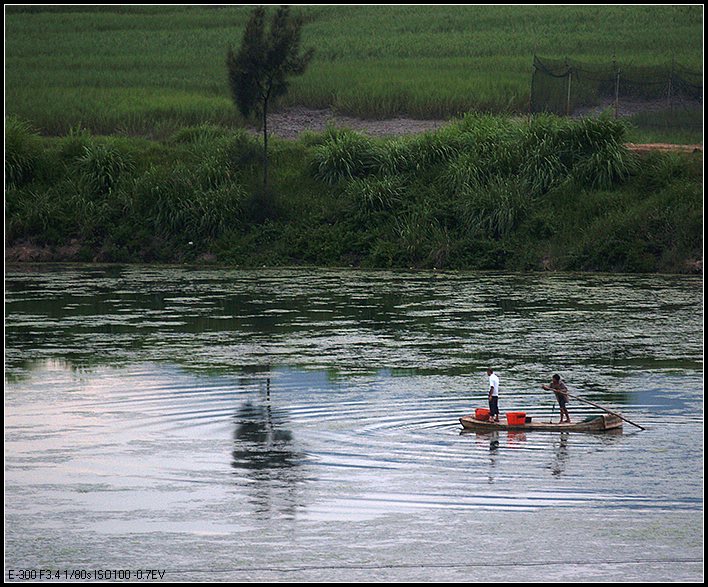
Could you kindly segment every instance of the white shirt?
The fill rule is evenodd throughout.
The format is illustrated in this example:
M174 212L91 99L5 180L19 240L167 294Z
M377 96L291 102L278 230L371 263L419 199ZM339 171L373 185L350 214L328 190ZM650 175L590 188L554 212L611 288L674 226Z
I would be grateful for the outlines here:
M499 379L497 375L493 373L489 376L489 385L490 389L493 388L492 395L493 396L498 396L499 394Z

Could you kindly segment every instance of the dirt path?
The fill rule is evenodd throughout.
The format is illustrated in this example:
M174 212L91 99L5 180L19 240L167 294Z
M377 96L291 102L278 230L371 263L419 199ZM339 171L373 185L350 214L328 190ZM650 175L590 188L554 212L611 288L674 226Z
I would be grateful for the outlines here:
M328 109L311 109L303 107L294 107L278 112L270 113L268 122L269 128L273 135L290 140L298 139L303 133L309 131L317 133L323 132L329 126L349 129L375 137L392 137L416 134L438 129L448 124L449 120L419 120L407 118L398 118L383 120L369 120L339 115ZM630 150L640 153L644 153L652 151L672 151L692 153L703 153L703 144L685 145L668 144L664 143L643 144L627 143Z
M318 133L326 130L329 125L338 128L346 128L375 137L398 136L420 133L436 129L448 124L448 120L418 120L407 118L397 118L385 120L369 120L339 115L327 109L310 109L302 107L294 107L283 111L271 113L268 118L269 130L276 136L286 139L297 139L303 133L309 131Z
M642 144L627 143L627 147L632 151L640 153L644 153L654 151L660 151L669 152L667 151L690 153L703 153L703 145L701 144L686 145L662 143Z

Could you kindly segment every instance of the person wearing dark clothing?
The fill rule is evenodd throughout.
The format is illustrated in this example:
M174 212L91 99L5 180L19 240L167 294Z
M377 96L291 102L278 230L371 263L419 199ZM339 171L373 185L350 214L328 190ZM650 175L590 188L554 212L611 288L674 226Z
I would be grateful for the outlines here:
M549 386L545 385L541 386L545 390L554 391L557 400L560 408L561 418L560 423L566 422L569 423L571 422L569 414L566 406L568 402L568 389L558 374L553 374L551 382Z

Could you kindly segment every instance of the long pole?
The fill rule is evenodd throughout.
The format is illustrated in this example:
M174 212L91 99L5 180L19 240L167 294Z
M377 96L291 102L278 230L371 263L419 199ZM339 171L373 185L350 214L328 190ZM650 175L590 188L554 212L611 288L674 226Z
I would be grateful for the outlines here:
M612 411L597 404L588 400L586 400L572 394L568 393L567 395L577 400L594 406L605 411L606 412L619 418L643 430L647 430L645 428Z

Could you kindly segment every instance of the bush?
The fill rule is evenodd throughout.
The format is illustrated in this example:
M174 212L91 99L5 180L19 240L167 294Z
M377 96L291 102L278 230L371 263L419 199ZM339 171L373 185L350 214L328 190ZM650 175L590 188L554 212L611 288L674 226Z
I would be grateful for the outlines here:
M609 113L604 113L598 117L586 117L576 120L564 120L558 124L557 131L559 146L564 146L566 152L571 154L576 158L588 155L598 151L607 146L622 145L625 141L629 126L624 120L612 117Z
M66 162L75 162L84 156L87 148L91 147L93 143L93 139L90 131L79 126L75 126L70 129L67 135L60 140L60 155Z
M477 160L487 168L489 175L510 175L516 173L523 159L529 154L521 149L521 126L517 123L512 123L507 119L485 115L466 115L454 128L459 129L460 135L456 140L461 143L461 151L467 154L473 154Z
M315 147L311 163L312 174L315 178L331 186L356 178L364 177L380 170L382 166L382 150L370 139L352 131L331 129L326 132L327 138L323 143Z
M469 230L483 234L488 238L500 239L508 236L520 223L524 219L531 207L531 200L523 180L518 178L510 178L496 177L485 186L480 188L471 188L462 195L462 206L465 223Z
M259 193L261 142L248 132L208 126L189 127L165 143L134 138L98 138L78 127L62 138L38 137L25 123L8 123L8 155L22 153L26 156L6 159L6 243L21 239L47 244L64 244L77 238L88 258L130 261L147 260L173 262L208 252L242 264L306 262L384 267L429 267L467 269L569 269L615 271L690 271L702 257L702 162L700 157L652 153L635 169L620 146L621 131L612 120L587 122L540 115L527 121L501 120L476 115L466 117L437 132L380 141L345 130L332 130L297 142L275 141L272 153L272 192Z
M634 170L634 155L623 146L628 129L626 123L606 115L595 118L588 117L578 120L570 120L548 115L540 115L531 119L523 134L523 151L528 154L520 172L526 178L533 193L542 195L572 177L579 185L587 185L600 189L607 189L619 182L628 178Z
M355 180L349 183L346 189L346 195L354 201L356 207L359 211L364 213L394 209L404 198L405 189L403 181L397 177L388 177L380 178L372 177Z
M664 152L655 152L643 156L642 163L642 172L638 178L642 189L646 191L659 191L675 180L700 180L702 172L701 160L682 153Z
M452 241L448 229L435 218L428 207L424 206L410 210L401 216L397 216L394 223L397 244L401 250L398 255L399 263L403 262L408 266L434 268L443 268L447 265L450 254ZM392 260L397 255L391 255Z
M79 169L81 173L81 178L88 190L97 195L104 196L110 194L115 187L121 175L134 169L134 164L124 153L115 146L100 144L90 144L84 147L82 156L78 160Z
M8 188L21 186L33 180L37 175L42 155L42 147L39 136L29 124L15 117L11 116L5 119L5 184Z
M8 242L34 235L45 235L52 221L54 209L51 201L46 192L10 187L6 190L5 199L6 223L6 237Z
M227 138L224 148L226 160L230 166L239 168L252 166L256 164L260 164L263 160L263 142L244 130L238 130Z
M179 145L183 145L187 148L188 156L194 163L202 184L210 188L216 187L235 178L240 172L247 171L254 165L261 162L263 157L262 144L259 140L243 129L232 131L222 127L204 124L199 126L187 128L177 132L171 137L170 142Z
M225 162L222 154L217 153L215 154L210 154L200 159L194 167L194 178L195 188L203 190L208 190L217 189L222 186L233 182L235 175L230 166Z
M573 173L574 180L581 185L603 190L609 189L614 185L628 178L635 168L634 156L622 144L607 144L599 147L576 164Z
M148 197L150 210L147 215L153 219L155 229L158 233L166 236L184 233L187 240L196 240L215 237L240 221L246 198L246 192L242 187L234 182L225 182L212 188L200 182L204 179L194 175L183 165L178 165L166 174L157 169L153 169L141 179L136 186L138 193Z
M448 127L435 132L427 132L415 137L410 141L409 148L409 157L414 166L416 171L424 171L438 165L447 163L457 157L462 151L463 147L459 131L452 127Z

